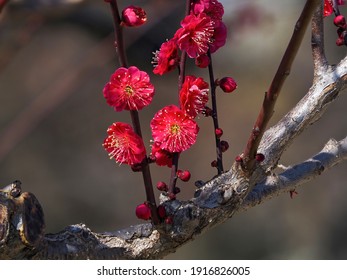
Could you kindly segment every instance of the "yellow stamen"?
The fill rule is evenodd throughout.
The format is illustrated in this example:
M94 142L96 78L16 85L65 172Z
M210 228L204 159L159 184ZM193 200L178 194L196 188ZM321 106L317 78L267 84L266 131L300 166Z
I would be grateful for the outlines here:
M178 124L175 124L171 125L171 133L174 134L178 134L180 131L180 126Z
M129 96L132 96L134 92L134 91L130 85L127 85L124 89L125 93Z

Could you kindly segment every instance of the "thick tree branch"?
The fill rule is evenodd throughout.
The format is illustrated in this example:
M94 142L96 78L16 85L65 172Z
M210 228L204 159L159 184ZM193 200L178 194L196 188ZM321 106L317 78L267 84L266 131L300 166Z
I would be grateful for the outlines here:
M289 113L288 113L275 125L266 131L259 146L259 151L265 155L264 167L274 169L277 165L278 161L282 154L290 145L295 138L306 128L318 120L324 113L328 105L335 100L341 91L346 88L347 74L347 56L336 66L329 66L326 72L319 79L315 79L316 82L312 85L308 92Z
M236 176L238 170L232 170L207 183L202 190L196 191L196 197L187 202L173 201L166 203L166 207L175 218L173 225L163 225L154 229L151 224L142 224L118 231L105 233L94 233L83 224L73 225L56 234L47 234L42 242L40 247L36 249L31 249L23 245L20 241L14 242L17 233L12 227L12 241L11 245L15 244L16 250L5 250L4 245L0 246L0 257L16 258L51 259L147 259L160 258L174 251L181 246L206 230L225 221L235 213L255 206L282 193L298 187L318 176L323 172L347 159L347 137L340 141L330 140L320 152L308 160L289 168L279 175L273 174L268 175L263 181L257 185L243 202L241 198L248 186L249 181L243 177Z

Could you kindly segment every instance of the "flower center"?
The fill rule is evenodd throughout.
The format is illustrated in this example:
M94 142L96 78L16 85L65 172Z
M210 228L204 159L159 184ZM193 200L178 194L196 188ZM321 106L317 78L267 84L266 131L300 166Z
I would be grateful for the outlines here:
M112 147L117 148L119 148L121 146L120 143L119 139L115 137L112 139L112 144L111 142Z
M171 126L171 134L174 134L175 135L179 133L180 131L180 126L178 124L174 124L172 125Z
M125 86L124 90L127 95L128 96L132 96L134 92L134 91L130 85L126 85L128 86Z

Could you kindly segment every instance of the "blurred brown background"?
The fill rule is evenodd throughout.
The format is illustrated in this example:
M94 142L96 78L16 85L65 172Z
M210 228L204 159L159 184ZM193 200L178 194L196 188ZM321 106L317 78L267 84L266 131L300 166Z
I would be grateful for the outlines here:
M135 206L144 201L144 193L141 175L132 173L128 166L121 166L110 160L101 145L106 134L107 127L114 121L131 122L127 112L117 113L107 106L102 94L102 88L118 65L113 44L114 39L112 18L108 5L102 1L84 0L13 1L0 16L0 184L4 186L16 179L21 179L24 190L34 192L44 207L47 223L47 232L55 232L70 224L82 222L97 232L116 230L139 222L134 215ZM294 200L284 195L236 216L226 223L206 233L167 258L176 259L346 259L347 212L346 163L343 163L298 190L299 194ZM275 72L303 5L304 1L238 0L225 2L225 21L229 29L227 45L213 56L215 77L233 76L238 83L238 90L232 95L218 93L220 122L225 134L222 138L229 141L230 149L224 155L226 167L230 167L235 156L242 151L258 111L263 96ZM118 1L121 8L131 4L144 6L148 14L148 22L145 26L125 30L129 63L151 73L151 53L158 49L163 41L172 37L184 13L184 1L149 0L145 1ZM347 100L344 93L328 110L324 118L305 132L284 154L281 163L285 165L295 164L318 152L332 136L338 140L346 136L347 121L345 116ZM214 157L211 119L199 118L200 128L197 145L181 156L180 167L190 169L193 179L188 183L179 183L182 190L181 198L190 198L194 192L193 181L210 179L216 172L209 166ZM310 47L310 36L308 32L278 103L272 123L280 119L305 93L312 83L312 65ZM151 76L156 92L153 104L140 112L145 140L149 146L150 135L149 123L156 111L166 104L177 103L177 77L175 72L162 77ZM326 18L326 49L330 63L336 63L347 53L345 48L335 46L336 32L331 18ZM170 169L152 166L153 181L168 180ZM207 71L194 68L190 62L187 73L207 77Z

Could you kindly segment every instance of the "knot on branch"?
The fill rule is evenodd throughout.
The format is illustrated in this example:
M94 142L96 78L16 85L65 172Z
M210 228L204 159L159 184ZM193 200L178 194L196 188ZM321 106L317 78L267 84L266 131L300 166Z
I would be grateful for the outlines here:
M21 182L17 180L5 187L0 189L0 258L10 259L13 258L22 258L22 257L35 254L36 250L44 245L44 241L43 239L45 226L43 210L39 202L33 194L28 192L22 192L21 186Z

